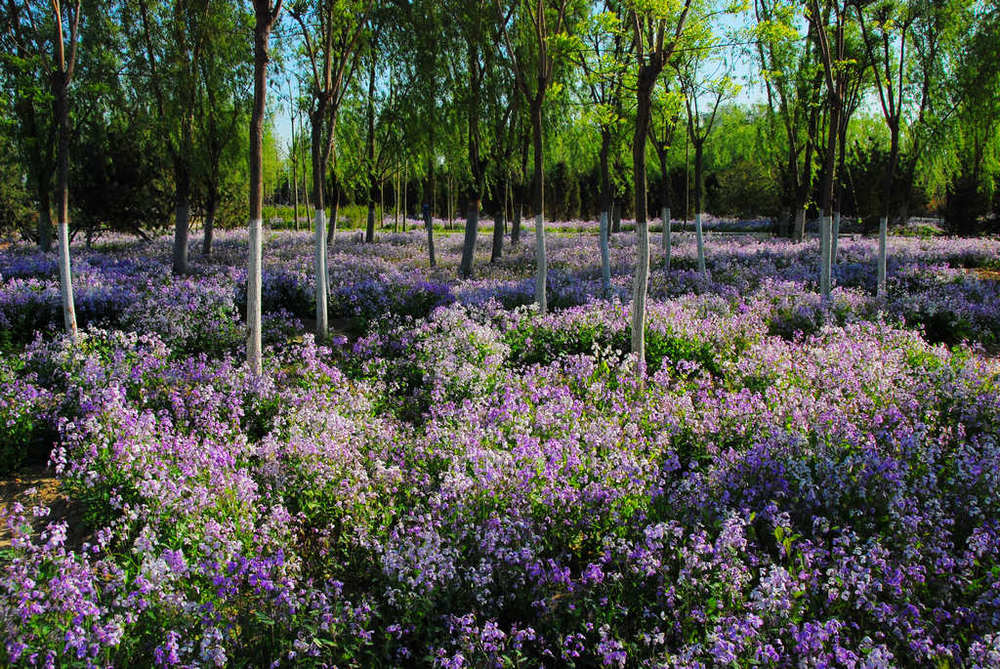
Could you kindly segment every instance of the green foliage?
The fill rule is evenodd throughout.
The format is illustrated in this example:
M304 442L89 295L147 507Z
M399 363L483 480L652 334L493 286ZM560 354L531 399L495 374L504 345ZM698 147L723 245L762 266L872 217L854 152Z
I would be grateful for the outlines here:
M587 354L603 355L607 352L615 352L620 355L627 355L631 349L631 333L627 328L610 332L603 324L578 320L570 327L550 327L539 321L529 319L506 333L505 340L511 351L511 361L518 365L548 364L564 356ZM657 370L664 364L674 366L680 362L696 362L715 375L722 372L720 351L709 340L701 340L685 335L648 327L645 334L646 344L646 365L651 372Z
M17 470L24 462L44 462L55 436L51 426L45 416L49 396L19 376L24 363L15 358L9 360L0 356L0 476Z

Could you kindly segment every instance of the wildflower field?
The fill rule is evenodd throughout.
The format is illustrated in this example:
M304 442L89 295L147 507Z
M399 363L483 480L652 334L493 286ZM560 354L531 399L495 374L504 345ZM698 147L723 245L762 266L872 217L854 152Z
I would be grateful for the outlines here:
M110 236L72 247L77 316L83 329L76 345L63 336L55 256L14 244L0 250L0 467L9 480L48 465L56 493L21 492L4 500L0 561L0 664L17 666L658 667L759 666L787 667L1000 666L1000 239L889 239L889 296L875 299L875 240L841 240L830 301L818 296L818 244L720 234L707 237L707 275L697 273L693 234L676 234L670 271L653 248L645 378L639 383L628 349L634 234L611 237L612 298L602 299L596 223L576 222L549 227L549 314L533 309L533 243L523 243L490 265L488 233L478 250L473 280L456 281L462 236L438 235L438 268L428 267L424 230L387 234L368 246L344 234L330 250L332 338L315 342L311 238L307 233L271 232L264 241L264 376L255 377L243 365L246 234L220 234L212 258L202 258L193 237L190 276L170 275L170 239L141 242Z

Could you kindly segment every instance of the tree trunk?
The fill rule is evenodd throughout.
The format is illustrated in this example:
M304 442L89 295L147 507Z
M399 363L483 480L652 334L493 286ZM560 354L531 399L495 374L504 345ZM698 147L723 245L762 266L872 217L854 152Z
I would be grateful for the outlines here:
M616 234L620 233L621 229L622 203L620 199L614 198L612 205L612 210L611 233Z
M480 202L478 198L473 198L469 201L466 216L466 222L463 249L459 270L459 277L465 279L471 278L475 247L478 229L478 219Z
M492 241L491 257L490 262L495 263L501 259L502 255L502 249L506 222L505 217L505 203L501 202L494 220L494 225Z
M375 231L375 190L376 186L375 161L375 118L374 105L375 83L375 69L373 61L369 70L367 106L367 120L366 153L368 165L368 184L367 193L368 215L365 239L365 243L373 243Z
M665 270L669 271L671 264L671 246L672 242L671 235L671 211L668 205L663 208L662 216L663 224L662 238L664 253L664 264Z
M838 253L840 228L840 224L842 215L840 211L836 211L834 215L831 242L831 263L836 264Z
M831 286L831 239L832 217L824 213L820 221L820 251L821 265L820 288L822 297L827 300L830 296Z
M695 150L695 217L697 248L697 262L698 272L703 275L707 272L704 245L703 216L702 217L704 188L703 179L703 156L704 140L693 142Z
M175 171L177 181L175 199L175 223L172 270L175 275L183 275L188 273L188 246L190 203L190 185L189 176L185 166Z
M265 7L255 6L254 57L254 94L249 133L250 188L249 199L249 238L247 288L247 363L251 373L260 376L262 372L262 307L261 303L262 281L263 153L263 123L266 106L268 52L270 31L273 20L268 2Z
M328 316L327 312L328 282L326 245L327 241L326 232L324 180L326 165L323 159L322 146L323 121L326 110L325 105L320 104L311 115L311 144L313 179L314 233L315 306L316 336L318 341L325 341L328 335Z
M39 209L38 230L38 245L41 250L46 253L50 251L52 246L52 227L51 195L48 184L43 185L39 183L38 192Z
M658 146L657 151L660 164L661 176L662 181L661 186L663 200L661 217L662 221L662 247L665 253L666 267L669 271L671 242L670 236L671 230L670 222L671 204L671 191L668 171L667 166L667 147Z
M64 325L65 329L74 340L77 336L77 330L70 259L68 202L70 129L67 93L68 78L63 70L56 73L56 113L59 130L58 140L57 211L59 255L59 269Z
M428 153L427 160L427 175L424 187L423 217L427 235L429 259L429 264L432 268L436 266L436 262L434 246L433 225L433 203L435 195L435 179L433 162L430 153Z
M367 219L365 239L365 243L374 243L376 211L376 205L374 199L370 195L367 210Z
M513 194L515 198L513 205L513 219L511 229L511 246L514 247L518 246L520 242L522 216L524 196L524 188L523 184L518 184Z
M795 241L799 242L803 241L805 236L806 218L807 213L805 206L801 206L797 209L795 223L795 231L794 233Z
M539 97L532 101L531 110L534 150L534 191L536 277L535 286L535 300L539 307L540 312L544 314L547 310L547 266L544 223L544 187L543 164L543 150L542 101Z
M646 140L650 121L651 107L651 94L658 72L649 65L641 65L638 79L636 123L633 139L633 179L635 190L635 226L637 237L637 250L635 274L633 285L632 318L631 325L631 351L637 358L637 374L641 382L645 374L645 322L649 267L649 248L647 215Z
M204 226L204 234L202 248L202 254L206 257L211 257L214 234L214 221L216 216L218 204L218 199L214 188L210 188L208 198L206 205L206 216Z
M319 341L324 341L328 335L328 291L329 281L328 276L325 208L316 208L315 213L315 258L316 280L316 336Z
M879 241L877 267L877 296L883 300L887 295L887 227L888 221L887 217L881 217L879 225Z
M600 215L600 242L602 289L602 297L609 300L611 296L610 269L609 238L609 218L607 210L603 210Z
M340 188L335 174L334 176L333 195L333 203L331 215L331 219L329 222L327 236L327 246L332 248L335 242L337 229L339 218L340 192Z

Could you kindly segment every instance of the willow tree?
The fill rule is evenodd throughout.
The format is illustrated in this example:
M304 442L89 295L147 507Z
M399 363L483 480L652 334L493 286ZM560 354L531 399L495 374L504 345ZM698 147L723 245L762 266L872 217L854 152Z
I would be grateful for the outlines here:
M298 26L309 75L308 79L310 98L308 112L310 123L310 140L313 187L316 294L316 334L319 339L326 339L328 332L328 318L327 305L328 289L326 209L324 185L331 157L335 147L337 115L360 57L368 16L372 8L372 0L322 0L317 3L300 0L289 5L289 12ZM334 219L330 224L335 227L337 223Z
M632 26L632 41L635 67L636 97L636 115L632 150L635 191L635 223L638 241L633 294L631 333L631 350L637 357L637 372L641 379L645 372L645 323L649 268L649 250L647 208L646 142L651 120L652 96L657 79L677 49L683 37L694 0L684 0L682 4L671 0L655 0L651 2L632 2L629 6L629 20Z

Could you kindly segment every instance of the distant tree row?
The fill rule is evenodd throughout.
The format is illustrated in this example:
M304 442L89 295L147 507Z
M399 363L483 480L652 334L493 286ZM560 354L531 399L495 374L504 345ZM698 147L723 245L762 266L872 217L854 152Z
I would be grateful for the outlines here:
M342 203L368 206L370 237L377 202L405 203L410 215L419 215L424 200L437 216L483 209L518 220L535 206L531 188L538 175L548 218L634 215L635 176L632 167L639 79L633 6L626 1L536 0L299 0L288 4L276 27L264 152L265 200L297 205L321 200L330 213L332 239ZM720 215L772 217L787 234L801 235L805 220L819 214L826 200L852 218L901 220L914 213L942 214L957 232L972 233L995 226L1000 155L1000 4L993 0L702 0L653 2L650 16L690 9L684 28L650 90L647 130L649 205L687 217L702 209ZM253 6L217 0L85 1L80 11L78 64L70 85L69 142L73 232L104 227L143 234L170 225L183 233L195 216L206 229L245 222L248 163L245 149L253 59ZM49 1L3 0L0 20L0 226L21 230L47 248L52 240L58 123L52 73L56 27ZM541 171L534 167L541 137Z
M459 277L472 276L480 209L494 213L491 262L502 257L507 213L512 214L510 244L519 243L523 215L534 216L536 304L546 312L546 215L599 212L601 269L605 295L610 294L609 239L625 209L634 216L637 247L632 305L632 348L642 368L650 252L649 220L659 204L665 265L670 265L671 227L683 144L683 216L694 215L699 272L705 273L702 212L772 215L780 231L802 241L810 208L819 216L819 287L828 299L843 213L879 219L878 295L886 294L886 235L890 219L901 221L936 201L959 233L991 228L998 169L1000 82L1000 8L995 0L571 0L296 0L240 4L216 0L4 1L1 16L3 106L3 215L48 251L55 210L66 329L75 334L69 249L71 201L77 230L126 229L140 235L173 219L173 272L187 273L192 213L204 219L203 254L210 254L218 213L241 199L249 208L233 216L248 221L248 363L261 374L260 311L268 65L278 91L283 77L292 139L271 174L282 173L298 227L299 190L314 213L317 336L327 336L328 244L335 243L342 198L366 203L365 240L372 243L387 180L397 202L419 183L430 265L435 263L432 219L444 177L449 211L460 203L466 223ZM739 103L740 77L762 88L765 103Z

